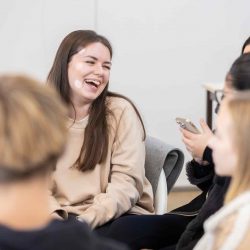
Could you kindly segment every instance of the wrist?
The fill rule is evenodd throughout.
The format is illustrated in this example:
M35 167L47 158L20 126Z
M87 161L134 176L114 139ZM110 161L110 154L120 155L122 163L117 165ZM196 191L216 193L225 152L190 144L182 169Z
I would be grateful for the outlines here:
M209 165L209 162L205 160L203 160L199 158L194 158L195 161L199 164L203 166Z

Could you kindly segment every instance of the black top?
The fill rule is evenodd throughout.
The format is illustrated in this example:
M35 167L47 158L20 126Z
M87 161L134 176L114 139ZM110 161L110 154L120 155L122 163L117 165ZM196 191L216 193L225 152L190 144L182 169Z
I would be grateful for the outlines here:
M106 239L102 239L94 234L85 223L79 222L74 220L70 220L64 221L53 220L46 227L34 230L30 230L24 231L14 230L0 224L0 250L60 250L119 250L127 250L127 248L119 243Z
M187 173L189 181L193 184L198 186L202 191L202 193L188 204L176 209L172 212L178 213L184 215L195 215L194 219L189 223L186 229L179 240L177 246L176 250L191 250L196 244L202 236L204 234L203 225L206 219L207 219L222 207L224 201L224 197L228 189L230 182L230 177L221 177L217 176L214 172L214 163L212 159L212 153L211 149L207 147L204 152L203 159L210 164L206 166L201 166L196 161L192 161L187 164Z

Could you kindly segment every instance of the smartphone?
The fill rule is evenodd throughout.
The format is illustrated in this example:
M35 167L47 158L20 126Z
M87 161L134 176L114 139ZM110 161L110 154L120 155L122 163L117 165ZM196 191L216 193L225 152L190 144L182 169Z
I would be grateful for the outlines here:
M189 119L177 117L176 120L176 121L180 126L180 127L185 129L191 132L196 134L200 134L200 131L199 130Z

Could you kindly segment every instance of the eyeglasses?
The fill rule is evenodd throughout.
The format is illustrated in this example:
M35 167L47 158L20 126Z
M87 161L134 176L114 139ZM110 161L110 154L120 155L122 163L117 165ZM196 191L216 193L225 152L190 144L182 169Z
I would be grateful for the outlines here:
M215 100L216 100L219 105L225 96L225 94L224 90L217 90L214 92L215 96Z

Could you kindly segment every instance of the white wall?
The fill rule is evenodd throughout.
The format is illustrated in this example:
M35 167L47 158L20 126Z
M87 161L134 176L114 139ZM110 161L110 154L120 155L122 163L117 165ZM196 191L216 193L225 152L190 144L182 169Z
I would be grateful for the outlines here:
M41 79L45 79L52 64L57 49L59 44L66 34L76 29L95 29L95 1L89 0L21 0L0 0L0 72L11 71L15 71L26 72L35 76Z
M111 89L127 95L133 99L139 108L144 118L148 133L185 150L181 142L179 132L174 120L177 115L191 118L197 124L199 119L205 116L205 94L200 84L207 82L222 82L226 73L234 59L240 54L240 50L244 40L250 35L250 1L246 0L144 0L35 0L0 0L0 72L13 71L24 71L41 79L45 79L53 60L57 48L64 35L76 29L94 29L111 39L114 49L113 66L111 80ZM176 184L181 186L189 184L184 173ZM190 159L186 153L186 160Z

